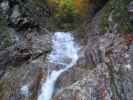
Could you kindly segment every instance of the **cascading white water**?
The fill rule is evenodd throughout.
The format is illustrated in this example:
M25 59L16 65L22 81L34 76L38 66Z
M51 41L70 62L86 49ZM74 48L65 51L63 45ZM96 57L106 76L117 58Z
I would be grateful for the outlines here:
M54 85L56 81L61 74L66 71L74 65L78 59L78 54L79 48L75 43L73 38L70 32L55 32L52 38L52 41L53 45L52 46L53 50L48 57L49 64L50 63L54 65L55 64L57 66L62 65L63 67L57 70L50 70L50 72L47 77L46 81L42 84L41 92L38 98L38 100L50 100L52 96L54 89Z

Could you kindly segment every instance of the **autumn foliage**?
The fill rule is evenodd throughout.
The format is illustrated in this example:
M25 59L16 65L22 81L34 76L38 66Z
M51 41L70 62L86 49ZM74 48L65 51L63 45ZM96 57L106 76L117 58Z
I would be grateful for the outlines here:
M83 15L81 14L85 13L86 9L87 11L87 7L88 5L90 0L48 0L48 6L53 10L55 15L60 16L60 15L69 13L74 14Z

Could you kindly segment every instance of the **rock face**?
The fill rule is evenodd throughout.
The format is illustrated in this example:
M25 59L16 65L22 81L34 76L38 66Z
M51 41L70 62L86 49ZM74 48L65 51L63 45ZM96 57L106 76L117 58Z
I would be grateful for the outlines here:
M131 2L128 6L129 19L132 21L133 21L133 2Z
M76 65L76 67L80 67L80 69L85 69L84 71L77 75L78 77L82 74L83 77L81 79L79 78L75 83L70 80L67 79L71 77L69 76L65 75L66 82L70 84L71 85L60 89L53 97L53 100L132 100L133 96L132 87L132 81L133 79L131 78L133 69L132 68L133 64L132 63L132 54L133 56L132 49L132 45L133 47L132 40L132 32L131 34L121 33L118 27L122 27L118 21L114 23L115 18L111 13L111 11L110 11L108 15L107 14L106 10L109 11L108 7L113 7L109 5L108 6L109 1L102 10L98 13L96 15L92 20L92 22L85 28L87 29L86 36L88 36L86 45L83 50L84 51L82 56L79 60L78 65ZM105 22L106 20L104 28L107 28L107 30L105 33L102 29L102 33L101 30L103 27L99 26L103 24L99 22L104 19ZM127 6L129 4L129 0L125 5ZM104 13L106 14L103 18L102 14ZM74 69L73 75L74 77L74 72L78 72ZM116 13L116 9L112 9L115 11L112 11ZM121 15L121 8L119 12ZM115 4L111 2L110 2L110 4ZM105 26L107 22L108 26ZM124 16L127 18L129 17ZM116 16L119 17L121 16ZM107 20L106 19L107 16Z
M132 77L131 79L132 73L132 53L132 49L133 44L128 44L126 38L122 36L119 35L121 34L106 33L106 34L99 37L95 36L93 37L95 38L90 37L88 41L88 44L85 51L85 60L84 65L81 66L81 62L79 66L81 68L79 74L77 74L78 78L82 73L83 77L75 82L70 81L71 77L75 77L74 76L74 72L77 72L77 67L74 71L72 76L64 76L66 80L66 82L70 84L70 82L72 82L70 86L63 88L59 91L57 92L53 98L55 100L104 100L131 100L133 95L132 92L128 92L128 91L132 91ZM82 67L87 69L87 70L83 72L81 72ZM92 41L92 39L97 39L97 41ZM93 69L91 67L92 64L94 64ZM90 65L87 64L90 63ZM124 92L121 91L126 91Z
M39 7L37 8L33 3L32 1L14 0L4 0L0 1L0 99L3 100L36 100L38 93L38 88L40 88L41 79L45 79L47 74L46 71L44 64L46 56L51 50L51 33L46 30L45 26L48 15L44 15L45 11L41 10L43 8ZM20 90L22 86L27 84L31 84L29 88L31 90L30 92L31 96L25 97L21 94ZM43 14L42 17L38 14Z
M86 41L83 45L80 53L80 57L76 65L69 70L63 73L59 78L56 83L55 93L54 94L52 100L132 100L133 96L133 49L132 10L132 0L110 0L108 1L104 0L100 0L101 4L104 3L102 9L98 9L98 12L93 13L94 18L90 19L86 19L82 26L78 25L78 29L83 28L84 32L74 33L74 35L78 37L79 41ZM47 5L40 5L40 0L1 0L0 3L0 100L36 100L40 89L41 80L45 80L47 73L47 61L46 57L49 52L51 52L51 33L47 29L49 23L47 18L51 15ZM25 96L20 92L21 87L27 85L28 85L29 89L29 95ZM97 2L94 0L94 2L93 9L97 4ZM87 18L91 18L89 14Z

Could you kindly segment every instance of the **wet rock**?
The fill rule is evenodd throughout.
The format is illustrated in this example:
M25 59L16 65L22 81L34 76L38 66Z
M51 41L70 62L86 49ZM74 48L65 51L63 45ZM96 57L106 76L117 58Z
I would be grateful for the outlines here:
M5 71L7 68L7 66L12 65L16 66L21 64L26 61L30 59L32 54L30 50L26 48L25 49L23 48L19 49L21 48L16 49L16 50L12 48L7 48L9 49L2 50L0 53L0 62L1 68L0 66L1 71L1 75L3 75L2 72L6 72Z
M0 77L3 75L6 69L7 64L9 64L11 62L9 56L10 53L9 50L3 50L1 51L0 52Z
M128 6L128 12L130 21L133 21L133 2L130 2Z
M36 28L37 30L38 26L38 25L34 22L32 18L26 17L17 17L13 23L12 21L12 26L16 27L16 30L19 31L24 31L30 28Z
M77 71L71 72L71 75L67 74L66 76L70 78L64 78L62 82L59 77L59 81L62 83L57 83L62 85L66 88L62 88L59 90L57 92L53 97L54 100L70 100L68 99L75 100L91 100L89 99L98 100L114 100L112 99L119 100L131 100L132 96L133 95L131 91L132 85L132 77L131 79L132 73L132 57L129 55L133 55L131 53L131 48L128 50L129 47L132 47L132 44L128 45L127 42L126 38L118 34L110 33L106 33L98 38L95 35L93 39L91 38L93 37L89 38L88 44L85 49L84 56L82 56L82 61L79 61L79 66L75 69L80 68L81 68L79 72ZM78 72L77 73L78 79L74 81L68 80L69 79L75 80L74 79L74 72ZM92 68L94 69L90 69L90 65L86 63L94 64L96 66ZM81 69L85 69L86 68L87 69L82 72L85 73L85 72L88 74L82 74L82 73ZM80 78L81 73L83 76L80 80ZM81 64L85 61L85 65ZM129 84L130 85L125 85L125 84ZM97 41L93 41L96 40L97 38ZM87 67L82 67L85 66ZM127 91L129 90L130 92Z
M26 61L30 59L32 55L32 51L29 49L25 47L26 48L17 48L15 52L13 52L13 55L11 55L13 59L12 61L14 62L11 62L15 65L17 65Z
M38 68L36 72L35 78L30 82L29 89L32 90L33 90L35 87L37 92L38 89L37 88L39 85L43 77L43 69L42 68ZM44 78L45 81L46 77L46 75Z
M44 9L40 11L35 11L36 6L33 6L33 5L32 1L22 0L0 0L0 17L3 17L3 15L5 20L1 20L5 22L7 21L6 26L7 24L7 29L5 28L3 29L7 30L8 30L8 26L13 28L14 32L18 36L17 40L11 41L11 44L13 41L13 45L9 45L12 47L7 47L6 49L0 48L0 99L3 100L30 100L28 99L34 100L37 96L39 91L41 81L46 79L47 73L46 66L44 66L45 59L47 54L51 51L50 44L51 46L50 39L50 34L45 31L38 26L39 25L37 20L42 23L42 25L46 24L46 17L42 15L41 20L39 18L40 13L45 13ZM32 96L27 98L22 96L20 92L21 86L25 85L23 84L30 84L30 89L32 93ZM35 19L36 13L37 12L39 13ZM2 30L1 34L6 32ZM4 26L3 22L2 24L0 23L3 27ZM11 31L9 29L9 35ZM40 65L37 63L41 63ZM13 33L12 38L14 35ZM41 68L41 69L38 68L42 67Z
M57 92L53 98L53 100L92 100L90 99L95 100L110 100L109 94L107 92L107 88L106 90L104 82L101 78L100 81L97 77L98 74L94 72L89 72L89 73L85 75L82 79L80 79L71 85Z
M16 31L24 31L28 29L29 28L37 28L39 27L38 24L44 27L44 24L46 24L49 11L47 7L46 8L46 4L45 3L43 7L36 6L38 5L35 4L34 6L34 1L17 0L2 0L4 1L0 1L0 12L1 12L3 16L5 16L8 21L9 26L13 27L14 28L18 30Z
M11 16L11 20L14 24L16 20L14 20L18 17L20 17L21 13L20 15L19 6L17 5L15 5L12 12Z
M33 36L32 43L33 43L32 48L33 52L37 50L38 51L39 49L40 52L44 52L49 53L51 50L51 42L50 38L51 40L50 34L43 34L39 36L39 34L35 36ZM44 31L44 33L45 33L45 32Z
M83 34L83 41L87 36L88 41L86 44L83 55L79 60L77 65L68 71L64 73L59 78L57 82L57 89L55 95L53 96L53 100L112 100L132 100L133 96L133 77L132 79L133 71L133 51L132 38L126 38L122 36L121 37L122 33L118 33L118 29L121 24L118 22L114 22L115 16L122 21L127 21L122 19L121 14L120 17L115 12L115 7L112 15L110 10L108 19L108 15L103 15L105 16L103 21L105 26L100 25L105 28L108 32L101 33L99 32L97 33L98 30L92 31L91 36L88 29L87 34ZM20 39L21 43L21 47L20 45L15 46L15 48L9 48L3 51L2 49L0 52L0 96L1 100L24 100L28 99L20 95L20 89L23 84L30 84L33 91L35 86L35 91L37 91L38 84L39 84L42 77L42 69L45 75L46 67L44 64L46 56L51 50L50 45L51 45L50 40L50 34L45 31L41 29L39 25L46 27L47 17L49 16L48 11L46 11L47 8L32 6L32 1L22 0L2 0L0 3L0 12L6 16L12 22L11 24L15 29L23 34ZM128 5L129 18L132 22L132 2ZM94 23L90 25L92 30L97 29L98 25L99 24L95 21L99 18L96 17ZM31 100L36 99L36 93L31 98ZM41 70L39 69L38 62L41 62ZM37 28L40 31L36 30L36 34L33 30ZM64 66L58 66L57 70L63 67ZM113 3L113 6L119 7ZM120 0L115 4L119 4ZM29 29L33 31L26 31ZM120 7L118 10L122 8ZM124 11L122 10L120 13ZM106 19L108 20L106 23ZM99 14L96 15L100 16Z
M38 48L35 49L35 47L32 51L32 43L31 45L27 45L26 41L25 43L24 43L20 45L15 46L17 47L12 47L2 50L1 49L0 55L0 59L1 71L2 69L1 74L6 70L4 69L8 68L5 66L12 65L17 66L23 64L23 63L29 61L32 57L32 59L36 59L43 54L47 54L48 48L47 49L45 48L46 42L45 44L43 48L44 48L43 52L42 50L38 50Z
M56 83L58 88L61 88L59 89L69 86L79 80L83 78L83 77L87 72L86 73L85 69L77 68L79 67L74 66L73 68L63 73L59 78Z
M10 99L15 98L15 100L27 100L27 98L31 100L34 100L36 98L38 93L38 89L36 88L40 88L40 84L42 80L45 80L47 73L45 69L43 68L45 67L43 63L43 58L40 57L40 58L33 61L27 64L19 65L20 66L16 68L10 67L10 69L8 68L5 73L3 77L1 78L0 83L2 82L3 83L4 81L4 87L3 85L1 90L0 88L0 96L2 92L3 93L5 93L1 96L1 100L12 100ZM24 97L21 93L21 87L24 85L28 85L32 91L29 91L30 95L28 97ZM43 78L42 76L43 74Z
M46 73L43 69L43 66L39 66L41 67L37 66L35 74L31 81L27 83L27 89L28 87L27 93L24 91L21 92L25 92L25 95L31 96L29 97L34 100L37 99L38 93L38 91L41 85L41 83L42 79L44 82L46 79ZM28 91L29 93L30 91L31 95L29 95ZM40 63L39 65L41 65ZM23 86L22 88L24 88ZM26 85L25 84L25 86L26 86Z
M2 13L5 14L6 14L9 9L9 2L7 1L3 1L0 5L1 10L2 8Z

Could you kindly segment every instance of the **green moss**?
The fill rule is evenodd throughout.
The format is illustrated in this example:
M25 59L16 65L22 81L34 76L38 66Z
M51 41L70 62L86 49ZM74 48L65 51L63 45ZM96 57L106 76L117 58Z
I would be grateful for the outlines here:
M6 48L10 46L11 44L11 37L7 27L7 23L5 18L1 16L0 17L0 48Z
M47 0L32 0L32 3L36 6L42 6L42 8L45 4L46 6Z
M3 98L5 95L7 91L7 86L9 85L6 84L7 82L3 80L0 80L0 99L3 100Z
M53 49L51 46L49 49L48 47L48 51L47 49L46 53L51 53Z
M100 24L99 25L101 33L102 32L106 32L107 31L109 26L108 25L108 17L110 13L112 10L112 0L108 1L108 2L101 11L100 14Z
M3 90L4 86L4 82L2 81L0 81L0 97L1 99L4 94Z
M109 0L108 2L102 10L101 9L100 16L100 25L99 23L100 31L102 32L106 32L109 28L109 24L108 19L110 14L112 13L112 16L113 22L117 24L118 26L117 28L118 32L133 32L133 29L131 24L128 18L128 14L127 10L128 12L127 8L128 4L133 0Z

